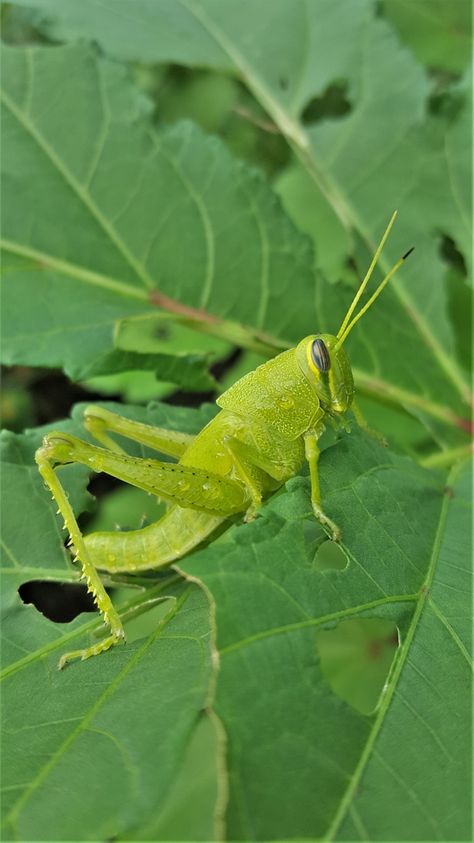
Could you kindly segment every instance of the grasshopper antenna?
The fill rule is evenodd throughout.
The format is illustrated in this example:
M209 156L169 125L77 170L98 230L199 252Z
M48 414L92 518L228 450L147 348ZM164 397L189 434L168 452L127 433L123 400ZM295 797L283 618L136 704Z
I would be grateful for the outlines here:
M414 250L413 246L394 264L365 305L361 309L353 319L347 325L347 315L337 335L338 341L335 347L337 349L343 344L353 327L372 305L387 284L400 267ZM365 286L372 270L372 266L378 255L385 239L393 223L394 218L393 216L379 247L366 277L362 283L348 313L352 313L354 309L353 305L355 305L360 297L359 294L363 285Z
M337 335L338 338L343 335L353 313L364 291L371 276L395 221L399 211L395 210L389 222L381 240L378 246L364 278L359 287L342 323Z

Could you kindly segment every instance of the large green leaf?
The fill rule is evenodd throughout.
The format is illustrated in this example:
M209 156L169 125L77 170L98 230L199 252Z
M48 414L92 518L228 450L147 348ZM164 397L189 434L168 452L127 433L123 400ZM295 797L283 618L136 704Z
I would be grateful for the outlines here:
M78 576L67 559L60 525L32 458L40 440L45 428L22 436L2 432L3 481L2 520L3 575L2 580L3 731L4 791L2 802L5 839L39 840L98 839L125 835L127 839L169 839L172 833L184 839L214 840L213 815L218 794L219 730L217 722L204 713L213 671L207 598L197 586L170 577L152 582L150 590L129 592L123 608L141 605L146 598L167 598L151 612L146 631L137 626L140 618L126 625L130 644L111 653L109 662L93 659L58 672L58 655L85 642L99 625L79 615L71 624L53 624L32 606L23 605L16 589L26 581L76 581ZM80 513L89 503L84 495L85 471L73 466L62 473L73 507ZM151 418L171 426L174 422L190 431L203 424L205 414L151 409ZM80 433L79 422L64 422L61 429ZM182 801L189 809L183 814Z
M353 253L362 272L394 206L400 209L399 221L380 265L385 268L412 244L417 252L378 305L379 319L369 316L348 342L356 370L357 381L367 392L412 408L424 403L423 410L461 428L469 389L449 315L450 302L463 282L450 276L440 255L441 234L450 237L470 262L470 227L469 162L463 140L469 118L466 91L462 86L451 94L457 102L453 117L430 113L431 86L424 70L401 44L387 21L374 17L373 3L319 0L308 6L301 0L273 2L270 33L267 5L241 0L230 5L210 0L187 0L155 4L126 0L107 5L90 0L79 5L48 0L32 1L52 37L66 40L95 39L110 53L121 58L211 66L232 72L241 78L296 153L308 184L301 192L296 220L301 224L304 190L315 190L319 230L309 227L325 270L339 276L346 254ZM136 271L189 305L206 304L210 312L273 333L277 345L320 327L335 331L340 323L340 294L321 282L311 285L311 255L303 241L292 237L294 271L288 284L290 264L279 254L279 267L265 261L266 249L249 247L249 236L258 238L263 224L269 227L269 198L253 233L240 227L242 217L227 200L232 178L229 172L219 187L218 218L237 219L228 256L233 270L235 253L257 258L235 276L216 259L216 294L202 297L202 284L195 274L197 253L206 261L202 219L195 222L201 233L191 252L183 281L181 231L188 228L189 218L167 210L166 255L159 253L159 265L141 265L136 248L136 219L143 225L141 191L117 226L121 240L125 223L131 228L123 236ZM310 104L334 83L345 84L350 111L343 117L307 125L303 120ZM191 143L194 163L191 177L186 156L182 165L214 228L215 195L210 203L200 180L194 181L196 168L209 166ZM89 130L81 126L84 154L91 164L87 149L96 149L101 123L87 108ZM116 171L116 151L110 131L97 170L105 169L109 181ZM70 117L58 99L54 144L61 161L71 153L57 127ZM258 294L254 278L262 278L263 265L271 303L265 308L263 286ZM126 193L131 176L126 174L105 189L116 199L118 182ZM63 62L60 49L52 60L44 50L34 61L45 65ZM93 271L113 276L115 268L94 259ZM155 199L163 195L163 161L158 157L159 176ZM170 147L179 146L182 127L170 130ZM370 250L355 251L351 241L355 232ZM95 178L91 188L101 208L100 185ZM272 295L279 299L280 318L271 310ZM105 216L121 212L107 201ZM153 222L165 213L153 203ZM312 287L318 294L313 307L309 305ZM81 91L92 84L82 80ZM171 152L166 142L159 148ZM393 353L402 347L403 356Z
M221 663L215 705L227 732L229 779L228 836L232 839L258 840L283 838L460 840L468 838L471 791L470 741L471 637L470 625L469 466L455 469L449 481L453 486L443 500L442 490L408 461L397 459L360 437L350 437L323 454L323 492L328 510L343 526L348 568L323 572L313 568L305 537L308 490L306 482L288 483L288 492L269 506L264 522L239 528L231 536L181 564L205 583L214 598ZM391 619L399 626L399 651L375 715L364 716L337 697L328 683L316 647L315 631L358 617Z
M432 551L426 582L422 588L388 695L388 700L376 720L368 743L330 830L340 840L369 838L374 833L386 839L393 834L401 840L407 834L432 839L469 839L472 813L472 632L471 615L472 595L472 543L468 526L472 516L472 464L468 463L457 467L452 471ZM389 792L392 812L388 815L381 796Z
M75 580L66 559L59 522L32 460L44 429L21 436L4 433L7 514L2 527L5 553L3 710L6 733L4 752L6 833L21 839L104 839L212 839L212 815L223 813L223 747L219 729L202 719L201 709L215 689L215 706L228 740L225 764L229 787L225 822L229 839L276 839L317 836L356 839L392 839L442 839L466 839L469 809L469 603L469 472L458 466L447 482L394 455L360 434L346 435L321 456L322 493L327 510L342 525L347 568L321 566L313 557L324 536L310 512L308 478L297 477L269 503L257 522L234 526L219 539L178 566L204 584L214 606L220 667L215 688L211 668L209 604L197 585L151 576L146 591L128 592L122 610L157 596L172 598L126 626L132 642L100 657L56 672L57 656L90 634L98 622L79 617L66 627L53 623L19 600L16 588L29 579ZM395 622L401 645L376 712L368 717L333 692L318 653L317 632L360 617ZM154 404L149 409L121 408L130 417L192 432L205 424L212 411L189 411ZM89 507L82 468L62 469L75 509ZM82 408L78 406L74 421L54 425L77 433Z
M419 59L434 69L461 73L468 67L471 54L472 20L470 3L466 0L392 0L383 0L383 10L388 19L392 22L402 38L412 49Z
M187 308L183 314L214 325L221 318L231 318L291 342L300 336L309 321L298 304L310 298L314 282L310 242L291 225L262 176L233 160L219 141L207 137L188 123L155 134L147 116L148 103L127 78L123 69L96 56L93 50L83 47L44 49L4 49L3 94L5 147L4 152L4 187L10 210L3 229L4 265L4 362L63 366L73 378L118 369L113 353L115 324L122 318L154 313L158 304L173 309L169 297ZM181 353L202 350L197 334L182 339ZM168 380L170 367L151 360ZM77 131L64 132L64 125L77 126ZM122 360L122 369L131 367L130 361ZM166 351L165 339L156 350ZM213 316L199 316L206 308ZM283 296L288 306L279 306Z

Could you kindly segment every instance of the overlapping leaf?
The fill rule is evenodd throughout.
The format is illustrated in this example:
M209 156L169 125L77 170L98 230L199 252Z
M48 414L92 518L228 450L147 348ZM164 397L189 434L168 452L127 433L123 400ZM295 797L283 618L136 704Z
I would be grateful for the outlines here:
M350 246L340 224L358 233L372 251L394 206L399 208L400 219L381 265L385 268L413 243L417 253L378 308L380 320L369 319L349 341L359 383L369 392L412 407L422 400L426 411L457 425L456 415L466 416L465 400L469 391L449 317L450 303L462 281L449 277L439 254L442 234L451 237L469 262L470 203L468 169L463 126L468 119L466 94L459 88L457 111L451 125L443 115L428 115L431 89L425 72L399 42L387 22L375 18L371 2L344 3L345 13L328 0L310 4L280 0L272 5L271 36L268 32L266 7L241 0L230 8L212 0L187 0L151 5L140 2L62 4L51 0L32 2L49 34L58 39L94 38L111 54L120 58L212 66L238 74L294 149L318 198L319 234L311 227L324 267L338 273ZM160 253L157 271L145 264L144 271L165 291L170 288L184 303L206 303L211 312L263 327L281 340L291 341L317 326L334 331L338 327L340 309L327 288L314 284L318 296L313 308L308 275L311 258L305 247L292 239L296 267L291 284L283 283L274 264L263 270L265 248L256 247L261 264L234 276L216 260L216 296L201 298L210 277L198 280L187 264L185 281L177 258ZM300 118L309 104L335 82L345 84L350 110L346 117L306 127ZM248 255L250 234L240 225L242 217L220 201L218 211L231 221L235 244L230 246L231 267L236 251ZM280 296L280 312L289 314L284 325L264 304L265 292L256 299L249 291L266 273L270 295ZM182 251L176 240L189 221L178 208L163 231L171 248ZM136 211L119 220L119 232L128 224L125 242L135 259ZM190 253L190 263L207 258L202 230ZM84 148L101 138L97 120ZM207 192L202 200L214 228L214 200L209 208ZM207 166L193 146L195 168ZM202 183L191 179L194 191L202 197ZM153 206L153 219L162 218L163 210ZM404 347L404 356L393 355L393 347ZM291 267L283 260L282 272L287 278ZM227 196L231 178L219 191ZM261 219L270 227L267 208ZM370 252L363 253L361 272ZM93 271L102 271L102 260ZM58 147L63 156L63 138Z
M231 318L291 341L300 336L306 320L299 303L310 298L313 285L311 249L308 240L295 230L261 176L234 161L219 141L207 138L187 123L156 134L148 124L147 105L120 67L97 57L92 49L71 47L55 49L4 49L4 187L10 210L3 230L4 262L4 361L63 366L74 377L89 373L114 347L114 324L121 318L154 312L153 295L156 290L190 308L210 310L214 317ZM199 336L185 346L181 351L200 352ZM64 132L64 126L78 126L74 132Z
M346 571L315 571L304 539L308 506L307 484L288 483L288 493L272 503L266 521L237 529L234 541L220 542L181 564L205 583L216 601L216 617L221 664L215 706L227 731L230 792L228 815L229 839L297 838L350 839L463 839L468 833L471 791L469 751L466 747L470 705L471 659L469 562L471 552L465 541L469 512L469 467L452 472L453 489L444 500L427 475L360 438L348 438L323 454L323 495L329 512L343 525L348 564ZM316 649L315 631L355 616L387 618L397 622L401 644L378 711L371 717L363 716L336 697L326 680Z
M469 64L471 49L470 37L471 33L471 11L469 3L464 0L456 0L455 4L449 0L383 0L383 11L399 33L405 43L409 45L417 57L428 66L437 70L441 69L456 73L465 71Z

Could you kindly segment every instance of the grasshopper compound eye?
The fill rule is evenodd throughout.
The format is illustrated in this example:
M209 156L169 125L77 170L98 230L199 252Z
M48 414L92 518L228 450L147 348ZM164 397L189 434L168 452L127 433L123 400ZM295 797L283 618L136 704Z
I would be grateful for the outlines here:
M331 365L330 356L327 348L322 339L317 339L312 342L311 349L311 360L320 372L325 372L329 371Z

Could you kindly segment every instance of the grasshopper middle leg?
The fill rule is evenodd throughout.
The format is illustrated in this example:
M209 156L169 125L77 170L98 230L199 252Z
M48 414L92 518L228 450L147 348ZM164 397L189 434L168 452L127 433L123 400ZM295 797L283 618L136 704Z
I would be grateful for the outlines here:
M317 432L311 431L305 435L305 452L310 471L311 489L311 501L314 514L318 521L331 532L333 541L340 541L341 537L341 530L326 514L321 506L318 465L320 453L318 445L318 436Z

